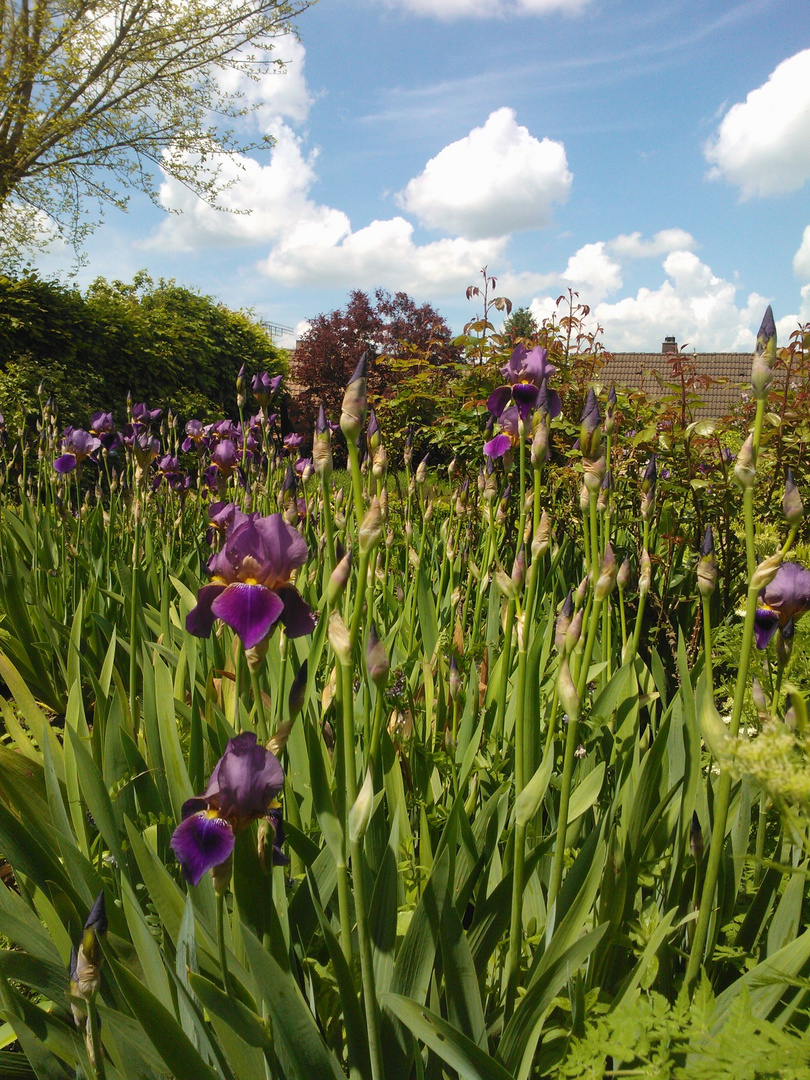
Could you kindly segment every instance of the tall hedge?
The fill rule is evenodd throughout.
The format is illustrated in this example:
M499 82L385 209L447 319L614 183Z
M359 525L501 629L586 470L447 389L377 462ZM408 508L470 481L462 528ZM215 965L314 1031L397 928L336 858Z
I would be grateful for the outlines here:
M210 298L168 280L155 283L143 272L130 284L97 279L86 292L31 275L16 279L0 276L0 407L8 420L36 409L38 388L55 396L64 422L85 423L96 409L113 410L120 423L125 420L126 398L171 408L182 418L211 419L236 415L235 380L242 363L250 374L266 370L276 375L286 369L286 354L275 346L265 328L248 314L232 311Z

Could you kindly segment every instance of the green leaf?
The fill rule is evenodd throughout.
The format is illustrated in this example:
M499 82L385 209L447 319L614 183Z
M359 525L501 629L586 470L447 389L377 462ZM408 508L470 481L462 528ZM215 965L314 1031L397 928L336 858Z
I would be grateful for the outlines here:
M342 1070L327 1047L315 1021L291 975L282 969L270 953L266 950L247 926L243 926L242 931L248 962L272 1020L275 1049L282 1062L286 1063L289 1080L345 1080Z
M392 1012L412 1033L458 1073L460 1080L515 1080L514 1074L510 1072L468 1038L443 1019L421 1005L404 996L388 992L381 995L382 1004Z
M135 976L113 958L107 958L116 980L130 1007L175 1080L219 1080L219 1074L204 1060L172 1014Z
M568 826L584 813L596 802L603 784L606 767L606 763L602 760L576 787L571 795L568 812Z

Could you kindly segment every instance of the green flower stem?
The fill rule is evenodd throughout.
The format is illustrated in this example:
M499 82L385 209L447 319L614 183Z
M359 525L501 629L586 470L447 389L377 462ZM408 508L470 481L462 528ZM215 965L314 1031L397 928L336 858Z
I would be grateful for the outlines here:
M693 988L698 977L706 944L725 837L725 831L730 800L731 774L721 765L721 772L714 804L714 819L712 823L711 842L701 896L700 908L686 972L685 981L689 990ZM749 584L740 658L731 719L729 726L729 736L734 739L738 734L747 685L748 671L753 641L758 594L757 588Z
M358 533L365 513L365 502L363 492L363 483L359 460L359 453L354 440L347 440L349 461L352 480L352 486L354 507L356 524Z
M139 636L138 626L137 572L140 562L141 524L141 512L140 491L136 491L134 509L134 533L131 568L130 611L130 648L129 681L129 707L133 736L137 744L139 726L139 719L137 703L137 684Z
M99 1021L94 997L87 1000L87 1030L90 1038L91 1064L96 1080L105 1080L106 1074L104 1062L103 1049L100 1038Z
M523 420L519 420L518 428L519 432L519 484L520 496L518 529L516 543L518 548L523 542L526 512L525 507L526 467L526 443L524 431L525 424Z
M569 716L566 739L560 794L560 803L557 830L557 837L548 896L547 907L549 911L557 898L562 880L568 812L577 742L578 716ZM600 611L603 601L595 598L590 613L586 643L577 681L577 695L581 702L587 685L587 678L593 652Z
M506 969L506 988L504 1022L508 1022L513 1010L516 997L523 937L522 928L526 826L516 821L515 832L509 948ZM525 787L526 779L526 735L525 726L527 650L525 636L526 622L518 625L518 671L515 726L515 800L519 797Z
M274 706L274 716L276 725L281 721L284 709L284 702L286 675L289 657L289 639L285 633L281 651L279 681ZM264 708L260 694L258 700L261 707L258 714L264 721ZM254 694L257 690L254 686Z
M533 535L539 526L542 513L541 501L542 487L542 467L539 463L533 466Z
M247 660L249 675L254 701L254 711L257 737L260 743L265 744L269 737L263 697L260 682L258 666Z
M484 595L487 590L489 572L489 568L493 553L496 549L494 518L494 509L490 504L489 527L485 550L485 558L480 569L481 576L479 581L473 618L473 635L475 636L478 632Z
M759 799L755 854L755 863L753 880L755 887L759 885L762 878L766 839L767 821L769 802L767 795L761 790Z
M333 511L332 506L329 478L322 474L320 478L321 482L323 505L323 519L325 532L327 557L324 572L323 582L324 588L336 564Z
M622 656L625 653L627 645L627 634L626 615L624 599L624 589L619 586L619 599L620 615L622 639Z
M372 1080L384 1080L385 1075L380 1034L380 1017L374 973L371 941L368 923L364 860L361 841L353 841L351 845L352 877L360 954L364 1009L365 1010Z
M512 640L515 618L515 598L508 601L502 653L502 662L496 715L493 733L496 742L500 740L504 727L505 712L508 693L509 673L512 656L511 652ZM516 741L516 761L521 755L521 750Z
M709 691L713 698L714 691L713 676L712 647L711 617L710 610L710 595L702 596L702 614L704 641L704 665Z
M232 996L232 989L227 962L225 939L225 918L226 912L224 892L218 892L216 898L216 917L218 949L223 988L227 996Z
M591 552L591 565L594 578L593 585L600 571L601 561L600 557L599 540L598 508L597 506L598 498L598 493L591 491L589 495L590 530L592 551Z

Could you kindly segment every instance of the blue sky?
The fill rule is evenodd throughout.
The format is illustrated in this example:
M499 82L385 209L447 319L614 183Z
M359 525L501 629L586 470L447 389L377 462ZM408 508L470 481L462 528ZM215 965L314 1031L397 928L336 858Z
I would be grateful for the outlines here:
M287 72L245 87L260 107L249 125L276 137L275 148L244 158L224 199L238 214L216 213L166 178L160 192L170 215L133 196L127 215L112 210L88 244L80 285L99 275L127 280L141 267L293 328L344 303L351 288L402 290L437 307L457 331L476 312L463 294L485 264L498 279L498 292L544 316L566 288L576 289L604 330L603 341L611 351L657 349L667 334L699 350L749 350L766 304L773 304L782 341L810 313L810 9L804 0L322 0L299 17L300 40L279 39L276 55L289 61ZM66 262L56 252L39 259L43 271L52 272Z

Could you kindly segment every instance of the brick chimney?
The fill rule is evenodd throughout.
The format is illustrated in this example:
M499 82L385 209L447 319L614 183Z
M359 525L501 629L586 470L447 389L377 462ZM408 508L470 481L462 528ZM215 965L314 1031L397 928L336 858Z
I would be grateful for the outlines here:
M679 350L675 336L667 336L663 341L661 350L663 355L677 355Z

